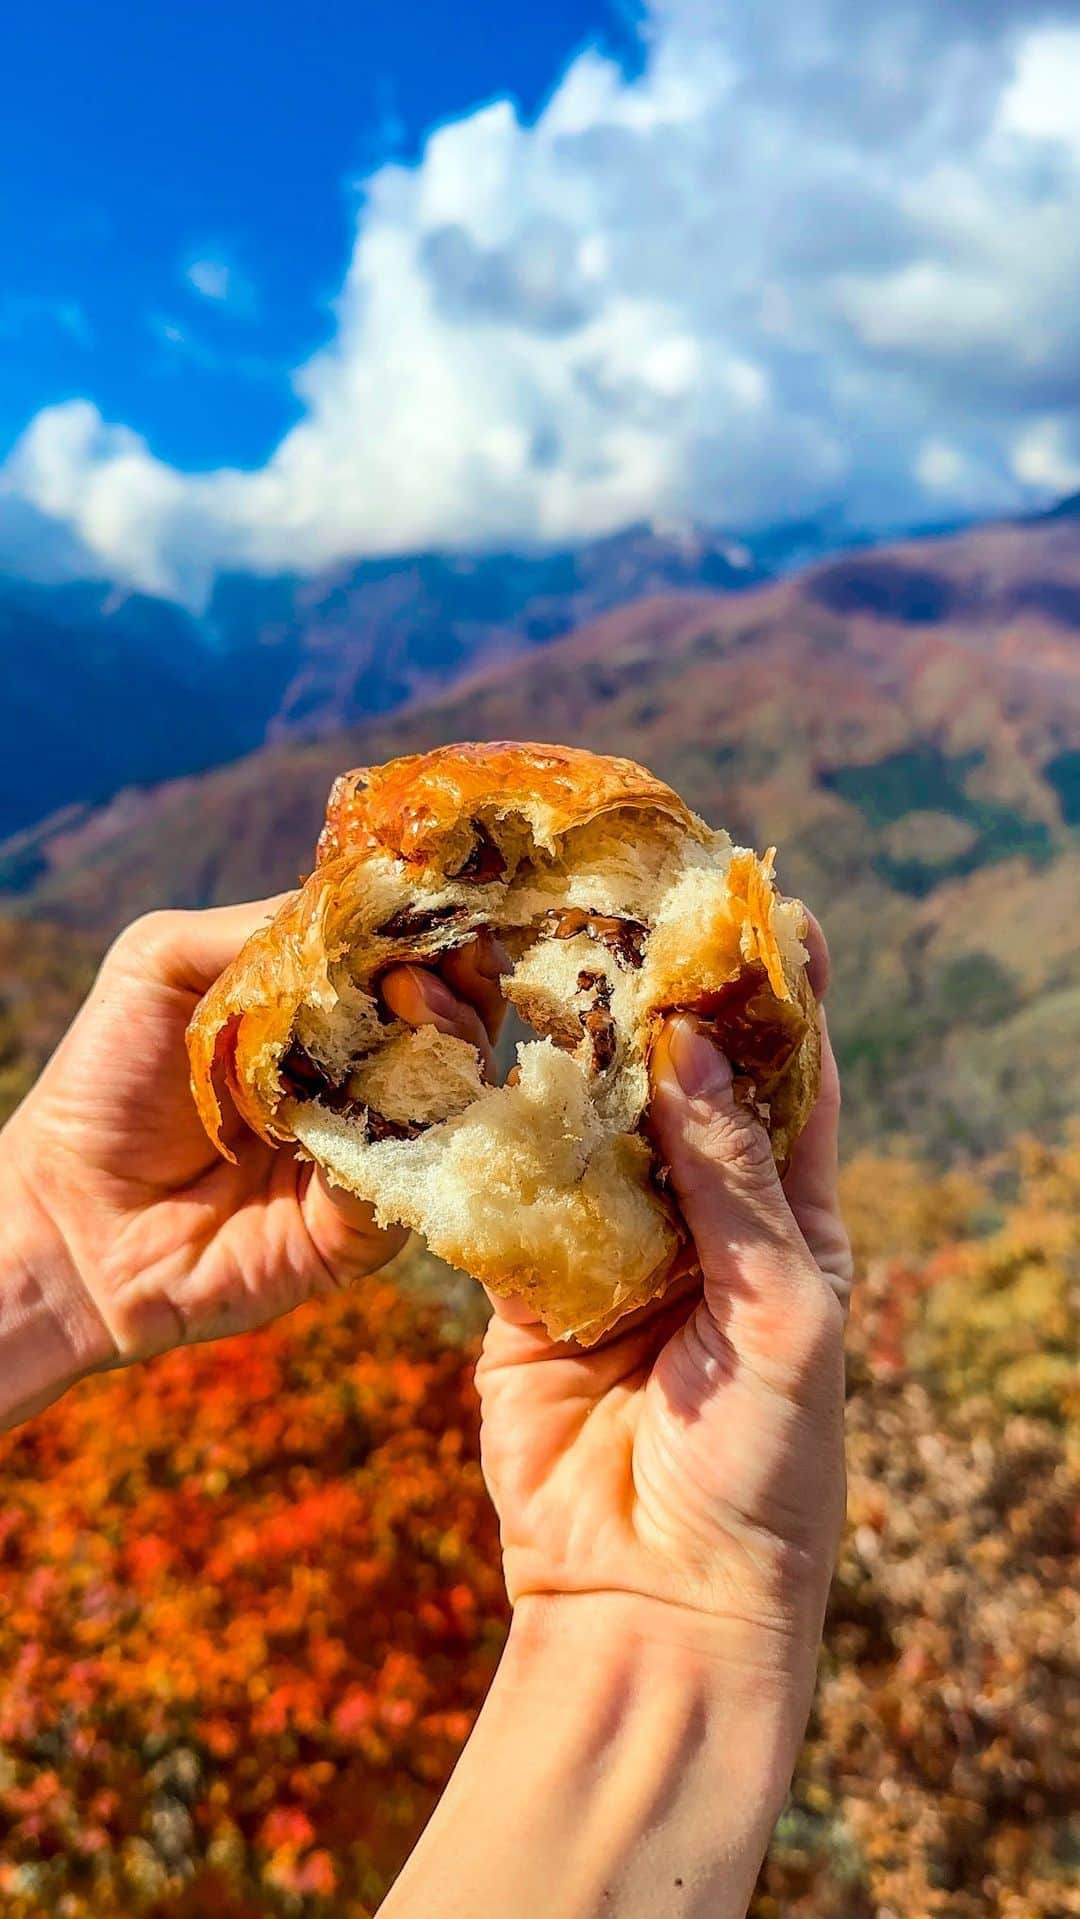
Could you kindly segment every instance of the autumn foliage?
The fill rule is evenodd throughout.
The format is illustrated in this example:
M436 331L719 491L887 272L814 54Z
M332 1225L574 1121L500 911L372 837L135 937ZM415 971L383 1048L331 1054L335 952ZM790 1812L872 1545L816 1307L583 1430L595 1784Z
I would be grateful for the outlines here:
M5 1443L0 1490L2 1576L0 1730L0 1890L4 1913L76 1915L324 1912L366 1914L432 1806L491 1678L505 1626L495 1524L479 1477L471 1353L441 1330L436 1312L379 1280L360 1294L305 1311L254 1337L178 1353L147 1367L90 1382Z
M506 1622L495 1530L477 1464L472 1335L416 1287L415 1270L302 1312L266 1332L88 1382L0 1450L0 1909L12 1919L250 1918L357 1919L371 1912L431 1808L492 1676ZM845 1178L864 1277L851 1339L850 1512L809 1741L756 1898L755 1919L1054 1919L1077 1911L1067 1818L1077 1798L1079 1719L1068 1666L1079 1617L1072 1575L1078 1483L1072 1374L1080 1184L1080 1141L1054 1151L1027 1146L981 1175L932 1179L906 1159L857 1159Z
M1080 1506L1079 1404L1076 1369L1080 1267L1080 1132L1060 1151L1025 1143L980 1182L954 1174L933 1182L908 1162L866 1157L846 1171L847 1208L864 1261L852 1333L848 1424L849 1528L834 1584L814 1715L788 1812L780 1820L753 1919L1061 1919L1079 1912L1075 1810L1080 1801L1080 1599L1075 1576Z

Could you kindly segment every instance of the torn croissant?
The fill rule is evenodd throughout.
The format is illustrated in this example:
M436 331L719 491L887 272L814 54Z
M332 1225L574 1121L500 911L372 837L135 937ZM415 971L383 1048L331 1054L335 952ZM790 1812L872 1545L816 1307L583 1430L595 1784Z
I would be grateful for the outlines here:
M194 1096L208 1133L225 1155L219 1090L223 1082L246 1123L267 1141L295 1141L335 1182L372 1203L380 1220L418 1229L434 1252L501 1294L523 1296L553 1335L591 1344L628 1312L659 1294L677 1266L685 1270L685 1229L664 1185L647 1133L649 1050L667 1012L694 1009L732 1061L739 1095L753 1102L784 1165L817 1095L818 1028L806 972L804 908L776 894L771 865L705 825L672 791L635 763L562 747L500 743L453 746L345 775L334 784L313 874L270 924L254 935L199 1005L188 1032ZM502 989L538 1037L520 1045L514 1085L485 1084L477 1050L463 1040L393 1020L379 998L379 977L400 961L429 965L484 931L499 935L513 958Z

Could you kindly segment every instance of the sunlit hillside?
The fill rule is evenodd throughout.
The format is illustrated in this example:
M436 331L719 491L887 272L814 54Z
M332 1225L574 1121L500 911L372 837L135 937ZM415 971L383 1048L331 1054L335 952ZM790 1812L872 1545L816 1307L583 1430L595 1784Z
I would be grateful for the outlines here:
M788 581L736 596L672 594L627 607L445 697L317 744L275 746L216 772L122 795L98 812L68 812L0 848L10 913L77 926L100 943L136 912L168 902L194 906L287 888L308 867L327 789L337 771L451 739L517 737L562 740L642 758L709 818L755 846L779 845L781 883L806 897L826 924L836 960L831 1019L847 1086L848 1145L906 1135L950 1156L996 1148L1022 1127L1059 1127L1076 1097L1061 1064L1080 1048L1080 950L1073 903L1080 888L1080 652L1080 518L1064 517L850 556Z
M31 1086L93 979L100 943L47 921L13 921L0 915L0 1123Z

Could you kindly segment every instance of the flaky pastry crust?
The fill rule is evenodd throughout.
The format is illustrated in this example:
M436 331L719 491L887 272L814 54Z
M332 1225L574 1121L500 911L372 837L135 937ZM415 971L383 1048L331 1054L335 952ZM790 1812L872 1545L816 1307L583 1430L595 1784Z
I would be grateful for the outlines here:
M771 864L707 828L671 789L635 763L556 746L501 742L455 746L346 774L334 782L313 873L268 925L256 932L199 1005L188 1032L194 1098L210 1139L231 1158L221 1125L224 1087L247 1125L267 1142L293 1140L381 1214L425 1231L434 1250L502 1294L524 1294L553 1333L591 1343L621 1316L655 1296L686 1258L686 1234L648 1142L648 1054L667 1013L686 1007L706 1021L732 1060L738 1092L757 1107L783 1166L812 1108L819 1081L818 1019L806 974L802 907L777 896ZM544 1039L522 1050L522 1088L462 1090L471 1071L457 1041L422 1046L378 1004L378 977L401 960L430 965L483 929L499 933L516 960L504 991ZM545 1174L543 1133L552 1112L552 1166L565 1149L566 1115L580 1096L590 1141L572 1172ZM392 1046L403 1064L402 1113L373 1110L373 1063ZM460 1190L472 1150L507 1201L494 1224L490 1192ZM539 1139L537 1169L520 1170Z

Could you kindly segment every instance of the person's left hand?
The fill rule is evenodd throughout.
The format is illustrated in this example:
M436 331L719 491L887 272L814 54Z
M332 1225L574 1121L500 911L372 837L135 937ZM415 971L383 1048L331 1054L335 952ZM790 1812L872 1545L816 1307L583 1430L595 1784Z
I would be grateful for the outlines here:
M370 1207L336 1188L287 1148L270 1149L233 1116L230 1139L238 1163L224 1163L203 1132L190 1091L184 1031L200 997L279 901L197 912L159 912L135 922L111 947L84 1007L33 1089L0 1135L6 1221L30 1222L13 1240L24 1286L50 1284L80 1350L96 1365L129 1362L177 1345L247 1330L378 1268L399 1249L406 1235L378 1230ZM398 1017L414 1025L432 1022L477 1044L490 1069L490 1046L505 1008L497 984L502 956L490 940L477 940L446 958L441 978L412 965L395 968L382 983L383 998Z

